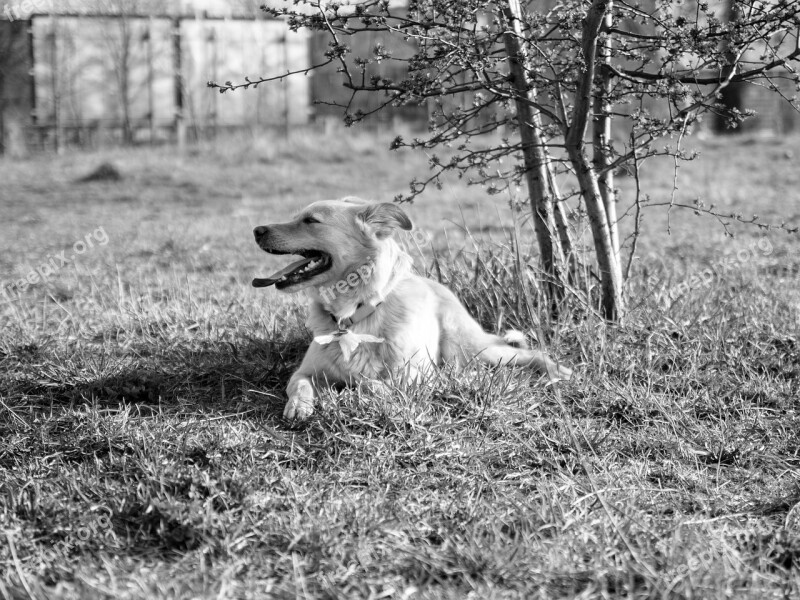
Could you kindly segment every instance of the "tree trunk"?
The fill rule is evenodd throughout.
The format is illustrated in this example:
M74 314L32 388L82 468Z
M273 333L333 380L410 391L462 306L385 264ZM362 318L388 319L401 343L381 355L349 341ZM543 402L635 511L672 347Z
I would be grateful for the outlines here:
M585 67L577 87L571 122L565 136L566 149L578 180L589 218L601 277L601 312L608 321L620 321L624 313L624 304L622 290L622 276L618 243L612 235L607 212L597 173L585 154L585 138L588 120L594 104L593 91L595 80L599 35L610 8L607 0L593 0L582 25L582 48Z
M523 155L527 186L537 240L544 269L549 278L547 287L551 306L551 313L556 314L565 292L564 256L560 245L554 212L554 201L550 184L551 168L542 134L541 114L526 100L535 98L536 91L530 84L525 70L526 56L520 41L523 37L521 25L521 8L518 0L508 0L502 9L511 29L503 35L515 92L517 117L523 148ZM565 227L562 234L568 237L568 231Z
M621 269L618 258L620 253L615 247L608 224L608 220L602 195L597 177L581 146L568 146L568 153L576 174L589 217L601 278L601 311L604 318L610 321L622 321L624 309Z
M553 169L549 167L552 163L548 154L549 185L554 199L554 209L556 226L561 244L561 249L564 256L567 272L567 278L570 285L576 286L581 270L579 258L576 253L574 244L570 230L564 203L560 201L561 197Z
M614 172L609 167L612 161L611 134L612 107L610 102L611 84L610 72L607 68L611 61L611 34L606 34L598 43L598 61L600 65L599 80L595 89L593 101L593 166L598 179L599 190L602 198L611 241L611 246L615 256L615 265L618 271L615 275L619 280L623 280L621 266L620 249L616 205L616 192L614 186ZM606 30L612 26L613 0L608 0L603 26Z

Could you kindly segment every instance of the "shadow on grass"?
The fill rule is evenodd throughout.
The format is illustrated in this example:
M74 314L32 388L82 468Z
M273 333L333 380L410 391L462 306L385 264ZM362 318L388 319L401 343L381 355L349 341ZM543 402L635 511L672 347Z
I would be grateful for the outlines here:
M52 351L46 346L25 345L12 347L5 353L0 353L0 365L4 374L0 376L0 395L10 408L22 406L35 409L89 405L104 408L117 408L120 404L135 405L138 411L169 412L176 409L182 411L207 410L224 413L246 401L261 400L269 412L281 413L286 383L305 351L308 341L301 339L277 342L259 339L243 338L236 343L222 342L190 341L161 350L157 355L143 357L133 352L111 355L108 348L84 347L68 356L63 352Z
M48 548L65 557L92 554L102 550L124 556L177 560L186 553L220 538L233 527L248 495L269 486L270 468L306 469L314 460L313 451L296 440L290 424L282 420L283 390L293 368L300 360L307 344L301 339L278 342L243 338L234 343L189 342L167 348L156 360L128 355L96 363L88 349L67 358L50 348L30 346L7 348L0 358L0 461L0 472L10 476L0 482L0 508L7 509L23 538L18 549L23 556L34 557ZM69 569L52 568L41 579L49 586L68 579ZM245 452L236 440L247 438Z

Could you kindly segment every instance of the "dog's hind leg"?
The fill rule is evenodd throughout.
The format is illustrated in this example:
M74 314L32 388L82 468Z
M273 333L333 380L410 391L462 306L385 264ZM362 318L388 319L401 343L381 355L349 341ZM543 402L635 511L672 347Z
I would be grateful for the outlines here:
M498 337L495 342L476 352L476 357L483 362L496 365L529 366L547 375L551 381L565 380L571 377L572 371L567 367L554 361L542 351L511 347Z
M527 366L545 374L553 381L569 379L572 374L571 369L554 361L542 351L528 349L527 347L516 347L509 345L509 341L520 344L519 335L507 335L506 339L485 332L453 296L454 301L449 305L442 323L443 335L442 346L442 354L445 361L454 361L463 364L475 358L485 363L496 365Z

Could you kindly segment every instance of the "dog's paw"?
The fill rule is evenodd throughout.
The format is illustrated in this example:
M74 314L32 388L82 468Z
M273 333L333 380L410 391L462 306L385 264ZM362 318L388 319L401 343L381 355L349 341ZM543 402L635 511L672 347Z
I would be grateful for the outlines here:
M288 400L284 408L283 417L288 420L304 420L310 417L314 411L313 401L299 396L294 396Z
M516 348L529 349L529 346L527 342L523 333L516 330L510 329L505 332L503 336L504 342L509 345Z

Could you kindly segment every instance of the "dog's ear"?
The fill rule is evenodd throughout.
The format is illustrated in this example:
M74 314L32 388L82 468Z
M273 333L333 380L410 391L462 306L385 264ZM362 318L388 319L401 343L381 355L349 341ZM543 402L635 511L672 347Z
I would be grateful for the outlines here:
M413 225L410 219L403 210L393 203L380 203L370 205L358 213L358 219L372 230L378 239L384 239L392 235L395 229L398 228L408 231L412 229Z

